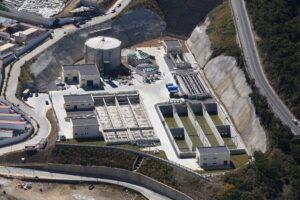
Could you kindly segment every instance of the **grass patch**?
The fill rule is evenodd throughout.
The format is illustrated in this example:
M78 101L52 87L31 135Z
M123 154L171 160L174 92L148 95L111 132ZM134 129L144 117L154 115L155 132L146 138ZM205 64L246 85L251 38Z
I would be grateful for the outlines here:
M210 115L210 116L212 120L216 126L221 125L223 124L218 115Z
M178 128L178 126L174 118L175 117L165 117L165 120L167 124L169 127L170 128Z
M215 57L219 55L224 53L226 55L231 56L235 56L240 54L240 50L236 42L236 32L234 23L229 2L229 0L225 0L221 5L216 8L208 15L210 19L211 22L206 31L209 36L213 50L213 54L212 57Z
M246 154L242 154L238 155L231 155L231 161L235 168L238 168L244 165L248 162L249 162L249 156Z
M218 146L219 144L211 129L208 124L204 116L200 115L198 116L196 116L196 118L199 124L207 138L212 146Z

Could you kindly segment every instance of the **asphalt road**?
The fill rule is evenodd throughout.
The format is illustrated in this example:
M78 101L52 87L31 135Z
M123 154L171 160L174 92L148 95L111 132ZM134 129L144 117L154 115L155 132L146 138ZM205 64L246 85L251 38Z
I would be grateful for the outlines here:
M85 24L81 28L77 28L73 25L66 25L61 28L55 29L53 34L53 38L47 41L32 51L20 58L20 60L14 63L8 81L6 93L6 99L12 103L19 106L20 109L26 113L31 117L38 123L40 127L36 135L27 141L6 147L0 148L0 155L14 151L21 150L27 145L32 145L36 144L43 138L47 137L50 132L50 122L39 113L35 111L23 102L16 98L15 94L17 89L18 82L18 78L20 74L21 68L25 62L31 59L45 50L56 43L61 39L66 36L80 29L88 28L88 27L105 22L113 18L119 14L132 0L118 0L112 8L107 11L106 15L99 16L94 18ZM121 7L117 8L115 13L111 13L111 10L116 7L117 3L121 3ZM44 101L40 103L45 103Z
M40 179L55 180L60 180L81 181L98 182L105 183L119 185L139 192L144 195L147 199L155 199L170 200L167 197L154 192L144 187L124 182L120 181L105 179L95 178L91 177L79 176L64 174L47 172L47 171L36 170L19 168L12 167L8 167L0 166L0 175L27 178L35 178L37 175Z
M261 93L267 98L269 106L270 106L277 117L281 120L283 124L287 125L292 131L296 135L300 135L300 126L296 125L292 120L294 117L293 115L286 106L281 100L275 92L269 83L267 78L264 72L260 59L256 44L251 27L244 0L231 0L231 3L235 21L236 27L245 58L248 67L248 71L251 77L255 79L255 85L259 88Z

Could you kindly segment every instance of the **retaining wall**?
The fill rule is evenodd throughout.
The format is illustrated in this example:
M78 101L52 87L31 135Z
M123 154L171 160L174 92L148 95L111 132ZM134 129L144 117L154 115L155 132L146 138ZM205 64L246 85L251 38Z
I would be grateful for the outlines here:
M121 181L137 185L147 188L155 192L165 196L172 199L181 200L191 200L191 198L185 194L168 186L142 174L122 169L96 166L87 166L73 165L51 164L45 165L31 165L33 166L27 165L26 168L42 170L51 172L83 176L98 178L109 179L114 180Z

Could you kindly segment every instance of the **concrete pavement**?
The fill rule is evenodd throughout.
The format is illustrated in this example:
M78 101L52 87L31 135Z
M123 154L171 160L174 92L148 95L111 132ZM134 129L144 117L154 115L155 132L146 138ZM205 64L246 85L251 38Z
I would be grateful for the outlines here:
M68 174L51 173L46 171L27 169L11 167L8 167L0 166L0 175L9 177L30 178L34 178L38 175L39 179L56 180L59 180L78 181L95 182L113 184L122 186L133 190L139 192L143 195L148 199L156 200L159 199L165 200L169 200L169 198L154 192L144 187L120 181L106 179L96 178L82 176L66 175Z
M24 149L25 145L33 145L38 143L41 138L47 137L50 132L50 125L49 121L38 112L37 112L31 108L23 102L16 98L15 94L17 89L18 82L18 78L20 74L21 68L25 63L25 62L30 60L40 53L53 45L58 41L67 35L79 30L78 28L72 25L66 25L61 28L56 29L53 34L53 38L47 41L38 47L36 49L20 58L20 60L13 64L9 79L8 80L6 94L6 99L12 103L19 106L19 108L25 112L30 116L37 122L40 127L36 136L31 139L21 143L14 145L6 147L0 149L0 155L10 152ZM113 13L109 10L106 15L99 16L94 18L79 29L83 29L97 24L102 23L111 19L118 15L132 0L118 0L114 6L111 7L115 7L119 3L123 4L115 11L117 12ZM40 102L43 104L44 102Z
M251 27L244 0L231 0L231 4L235 22L238 35L241 46L242 47L247 66L248 71L251 77L255 79L255 85L259 88L261 93L267 98L269 106L271 107L277 117L281 120L283 124L289 126L293 133L300 136L300 127L295 124L292 120L294 117L293 115L282 101L275 92L269 83L267 78L264 72L260 59L256 44Z

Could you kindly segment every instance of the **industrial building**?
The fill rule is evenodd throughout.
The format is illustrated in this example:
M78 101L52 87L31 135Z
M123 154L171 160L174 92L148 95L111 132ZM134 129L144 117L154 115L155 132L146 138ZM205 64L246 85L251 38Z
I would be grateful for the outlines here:
M19 130L25 130L26 122L24 121L14 121L0 120L0 129L4 129Z
M71 122L73 130L73 135L75 139L90 138L97 138L102 137L99 130L99 123L97 118L95 117L93 118L71 118Z
M93 110L94 108L94 100L91 94L85 94L83 95L65 95L63 96L64 102L64 106L67 111L78 110Z
M92 64L90 63L96 64L99 70L100 74L108 74L116 71L119 69L121 62L121 43L122 42L117 39L109 37L100 36L98 37L91 38L85 42L85 63L88 64Z
M10 138L14 137L13 136L13 130L0 130L0 140Z
M163 46L167 55L168 58L171 59L172 62L175 68L180 69L187 69L192 68L191 65L185 58L182 51L182 47L179 41L177 40L163 40Z
M0 105L0 113L10 113L11 109L10 106L4 105Z
M136 66L136 73L144 77L144 78L155 75L158 71L158 67L157 66L153 64L146 63L144 64L140 64Z
M98 88L100 85L100 74L96 65L94 64L78 64L76 65L62 65L62 76L65 83L70 84L78 84L80 87L85 88Z
M213 168L214 169L219 168L217 169L224 168L230 168L230 153L229 149L225 146L219 146L215 147L205 147L197 148L196 155L197 160L202 168L207 169Z
M13 34L13 37L16 43L21 44L25 44L30 40L35 37L39 36L41 33L42 32L38 29L33 27L30 27L25 30L21 31L19 31Z
M144 64L149 62L150 60L150 55L140 50L132 52L129 52L127 55L127 63L133 67L135 67L140 64Z

